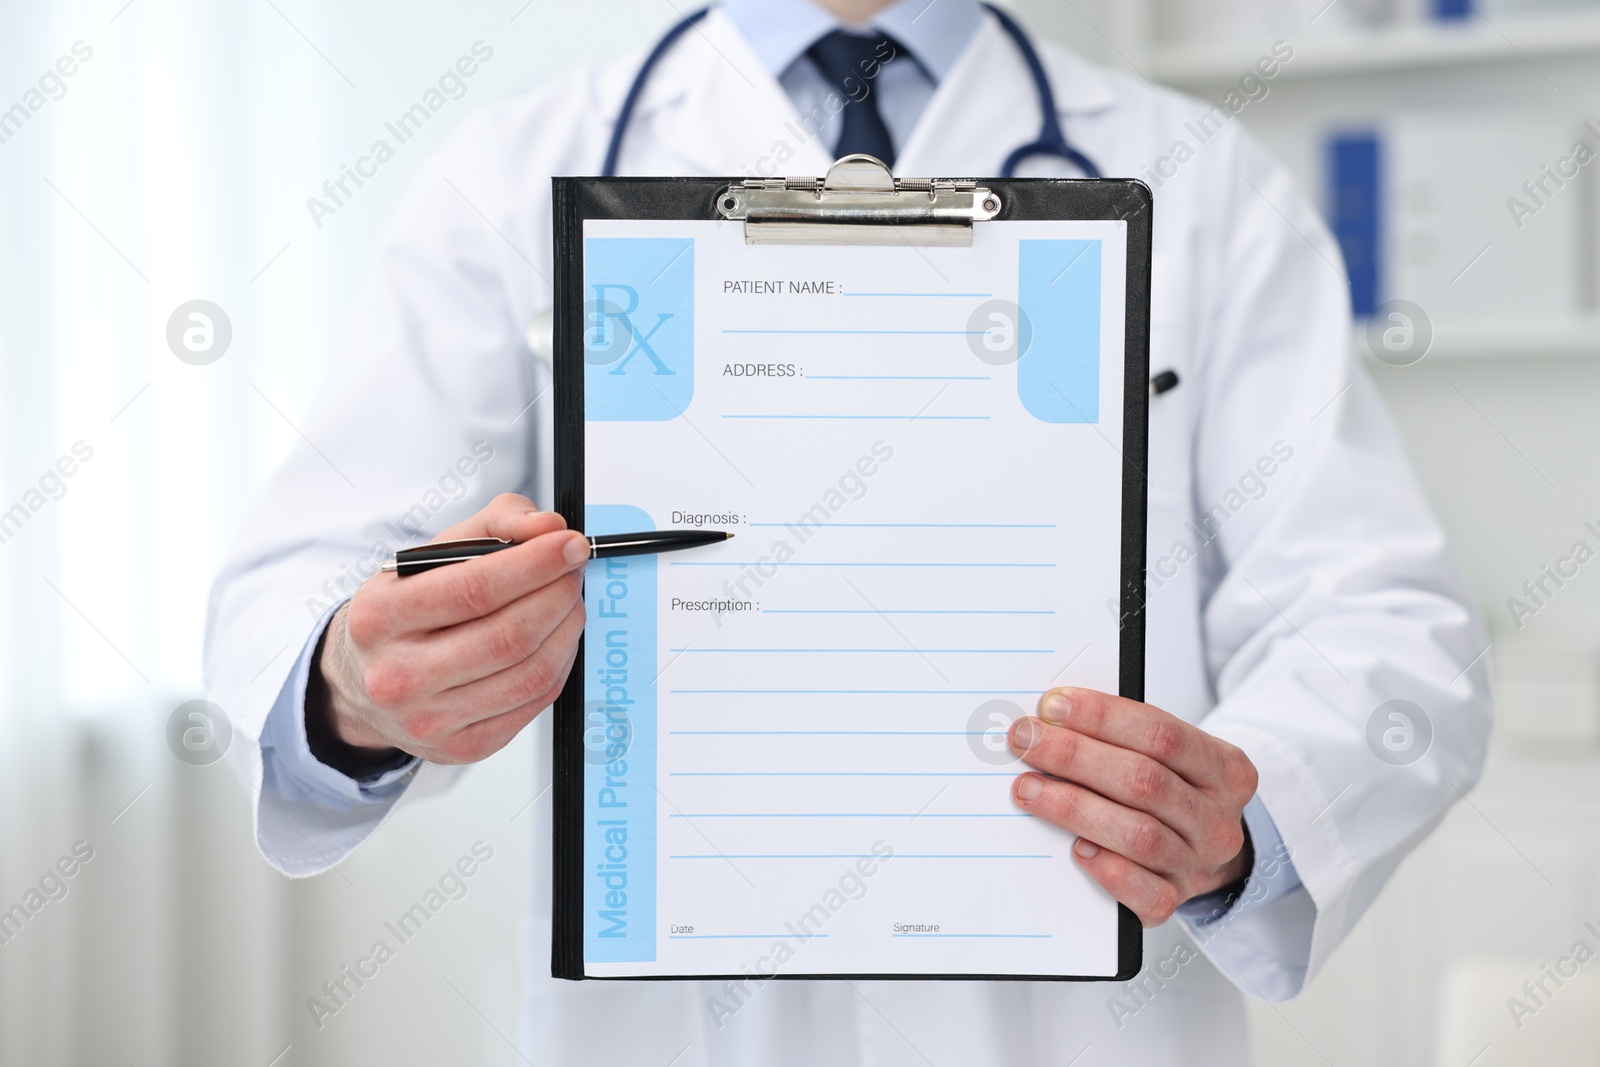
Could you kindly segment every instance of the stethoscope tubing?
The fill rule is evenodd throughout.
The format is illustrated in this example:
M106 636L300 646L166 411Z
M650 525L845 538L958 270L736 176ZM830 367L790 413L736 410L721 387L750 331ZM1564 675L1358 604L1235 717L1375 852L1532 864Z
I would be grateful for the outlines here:
M1039 53L1024 29L1008 14L991 3L986 2L981 5L993 14L1021 55L1035 83L1042 117L1041 131L1037 139L1014 150L1003 164L1000 177L1007 179L1014 178L1021 164L1028 159L1049 156L1061 159L1076 167L1088 178L1101 178L1101 172L1091 160L1068 141L1061 126L1051 83ZM649 53L635 77L613 127L602 170L602 177L616 177L622 147L639 100L660 61L683 36L709 15L711 8L707 7L691 14L670 29Z

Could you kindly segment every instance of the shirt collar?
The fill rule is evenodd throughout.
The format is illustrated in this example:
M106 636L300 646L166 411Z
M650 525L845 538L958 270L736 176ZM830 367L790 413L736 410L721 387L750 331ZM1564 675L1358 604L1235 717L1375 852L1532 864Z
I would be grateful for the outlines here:
M905 47L936 83L943 80L983 24L983 12L978 0L899 0L870 20L869 26L886 34ZM725 0L722 6L771 74L780 79L813 43L833 30L848 26L831 13L809 0Z

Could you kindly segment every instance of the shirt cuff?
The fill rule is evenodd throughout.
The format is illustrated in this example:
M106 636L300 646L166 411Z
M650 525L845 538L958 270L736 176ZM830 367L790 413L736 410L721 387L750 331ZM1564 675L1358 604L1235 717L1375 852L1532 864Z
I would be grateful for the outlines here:
M1258 794L1243 809L1243 819L1254 853L1253 866L1241 889L1231 886L1191 899L1178 907L1177 915L1194 928L1203 929L1226 918L1230 920L1282 897L1300 888L1302 883L1283 838Z
M340 812L391 803L403 793L421 762L416 758L371 778L355 779L318 761L310 749L305 726L305 702L315 650L328 623L342 604L336 604L318 621L267 717L262 736L263 792L272 797Z

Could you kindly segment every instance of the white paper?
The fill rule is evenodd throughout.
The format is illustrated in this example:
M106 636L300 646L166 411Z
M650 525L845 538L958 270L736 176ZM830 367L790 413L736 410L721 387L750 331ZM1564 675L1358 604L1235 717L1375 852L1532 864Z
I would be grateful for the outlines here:
M1119 222L980 223L972 249L749 246L736 223L587 221L586 532L703 527L737 535L715 548L592 563L587 576L584 951L588 975L1113 975L1117 969L1116 903L1075 867L1070 834L1018 811L1009 793L1022 766L1005 747L1005 728L1054 684L1117 691L1122 489L1126 225ZM1019 362L1012 347L1019 331L1032 336Z

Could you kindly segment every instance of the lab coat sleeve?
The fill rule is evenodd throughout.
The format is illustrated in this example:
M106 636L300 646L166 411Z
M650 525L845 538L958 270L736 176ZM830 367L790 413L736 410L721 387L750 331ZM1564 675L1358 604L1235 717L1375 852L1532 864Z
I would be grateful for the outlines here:
M260 741L263 774L258 816L258 845L275 867L291 875L314 874L341 861L379 826L405 791L421 763L415 760L368 780L359 781L321 763L311 752L305 725L305 703L312 662L320 636L337 608L336 604L318 623L268 714Z
M1202 571L1201 630L1217 703L1202 726L1246 751L1259 771L1258 793L1304 888L1194 932L1206 953L1242 990L1274 1003L1297 995L1355 924L1402 860L1479 778L1492 717L1484 624L1377 391L1352 351L1348 288L1339 247L1284 171L1236 127L1218 141L1210 175L1216 234L1194 246L1218 248L1215 261L1194 264L1201 284L1192 395L1195 512ZM1388 752L1381 740L1396 710L1414 727L1410 752Z
M302 744L306 661L325 617L398 548L425 540L481 509L501 492L533 493L535 448L548 406L548 370L529 354L523 340L528 321L550 305L549 183L507 163L508 128L529 129L525 113L540 102L534 98L471 118L421 170L390 221L372 267L355 298L344 341L333 350L331 380L310 414L303 417L268 369L252 378L265 399L253 417L294 428L287 458L259 495L211 594L205 657L208 691L235 728L229 757L256 797L256 838L267 860L289 875L306 875L327 868L375 828L401 788L409 795L434 791L452 782L459 770L425 763L357 806L345 807L282 762ZM518 161L552 174L563 161L528 158ZM270 777L261 753L276 741ZM342 221L337 215L319 220L328 229Z

